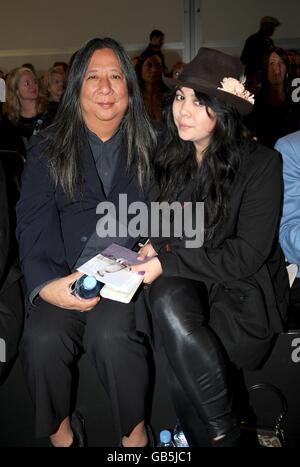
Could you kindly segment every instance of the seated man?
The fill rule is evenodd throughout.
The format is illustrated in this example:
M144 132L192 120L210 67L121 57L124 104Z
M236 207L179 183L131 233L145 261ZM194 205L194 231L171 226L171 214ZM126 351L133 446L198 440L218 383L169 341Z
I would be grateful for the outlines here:
M111 400L113 419L122 446L142 447L148 443L148 435L143 421L148 393L148 351L136 328L134 303L125 304L101 298L80 299L70 293L70 285L82 275L75 270L86 261L105 249L112 242L131 248L138 242L138 238L119 236L113 238L99 234L100 206L117 206L121 195L125 195L129 203L144 200L151 149L155 142L155 135L144 110L135 74L130 59L121 46L110 38L95 38L86 43L76 54L70 68L68 81L59 112L53 125L38 134L30 149L23 175L21 197L17 207L17 230L20 249L20 257L28 292L28 315L20 347L20 353L30 391L36 410L36 437L50 437L51 445L57 447L84 446L82 419L72 415L71 392L74 364L83 350L87 352Z

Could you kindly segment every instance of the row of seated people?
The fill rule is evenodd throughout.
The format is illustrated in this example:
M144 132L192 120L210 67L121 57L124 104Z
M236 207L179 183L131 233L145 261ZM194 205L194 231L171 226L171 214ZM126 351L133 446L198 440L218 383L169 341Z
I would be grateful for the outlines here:
M0 119L0 148L3 150L16 151L26 157L26 150L30 139L33 134L51 124L55 116L60 101L65 88L65 81L66 77L64 73L55 67L50 68L39 83L35 70L28 67L23 66L14 69L7 74L6 81L6 98L2 108L2 119Z
M7 77L7 101L4 105L4 119L0 125L0 148L5 149L14 149L26 156L25 148L32 133L46 127L52 122L56 112L65 87L66 72L61 67L53 66L44 74L39 82L34 70L24 67L12 70ZM264 57L261 70L257 74L255 92L255 103L253 111L247 118L246 124L261 142L267 146L273 148L276 141L281 137L300 129L300 113L299 94L294 84L300 73L298 64L297 68L290 57L289 52L279 48L273 48ZM146 108L150 117L153 121L162 122L163 118L162 110L164 100L167 95L167 88L163 82L163 78L165 66L163 53L149 47L136 59L135 68ZM172 76L178 76L185 68L185 63L179 62L173 67Z

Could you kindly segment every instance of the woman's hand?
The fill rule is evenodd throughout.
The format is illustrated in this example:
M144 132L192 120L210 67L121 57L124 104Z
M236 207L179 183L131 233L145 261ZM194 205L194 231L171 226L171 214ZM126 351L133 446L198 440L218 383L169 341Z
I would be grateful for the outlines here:
M143 260L147 258L148 257L152 257L157 256L157 253L150 242L149 242L146 244L139 250L138 255L138 260Z
M100 297L96 297L91 299L82 299L71 294L71 290L70 288L74 281L75 281L84 274L80 272L76 272L63 278L55 280L49 283L42 288L39 293L40 297L45 301L53 305L66 309L73 310L77 310L83 312L88 311L95 307L98 303L100 301Z
M163 271L162 270L161 264L158 258L154 258L147 261L147 262L140 265L135 265L130 267L130 270L134 272L145 272L143 282L146 284L150 284L161 275Z

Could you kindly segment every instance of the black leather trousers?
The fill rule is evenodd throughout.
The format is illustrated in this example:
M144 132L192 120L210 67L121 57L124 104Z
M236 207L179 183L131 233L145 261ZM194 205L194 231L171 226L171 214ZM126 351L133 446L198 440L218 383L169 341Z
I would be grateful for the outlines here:
M153 317L155 332L159 332L170 369L170 386L176 411L190 443L195 446L214 445L215 438L222 437L220 444L227 440L229 445L235 445L239 434L237 419L233 411L232 398L226 378L226 368L223 351L213 332L207 327L208 299L206 287L201 282L176 278L160 278L152 284L149 293L149 303ZM203 433L203 423L206 429L206 437Z

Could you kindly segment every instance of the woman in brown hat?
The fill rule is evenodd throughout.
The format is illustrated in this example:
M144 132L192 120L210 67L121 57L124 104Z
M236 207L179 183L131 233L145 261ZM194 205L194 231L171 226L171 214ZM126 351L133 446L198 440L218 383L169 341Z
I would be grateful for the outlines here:
M156 186L153 190L153 200L172 202L178 201L182 207L182 232L174 227L172 236L151 237L151 241L140 252L140 257L153 256L147 263L131 268L136 271L145 271L144 282L152 285L144 290L153 317L155 344L157 348L161 345L168 359L170 374L170 387L177 412L190 445L235 446L240 442L239 420L234 409L233 380L229 375L229 369L254 369L262 365L273 344L276 334L283 330L289 286L283 257L277 235L281 206L282 188L281 162L278 154L254 141L243 125L242 116L251 111L254 100L239 79L242 67L238 59L211 49L201 48L195 58L185 69L177 80L165 79L172 92L165 110L167 129L165 137L155 161ZM204 203L204 240L201 245L193 239L187 221L193 219L193 234L197 237L203 226L199 220L199 201ZM179 214L177 210L170 223L175 226ZM207 440L200 431L204 423L206 430Z

